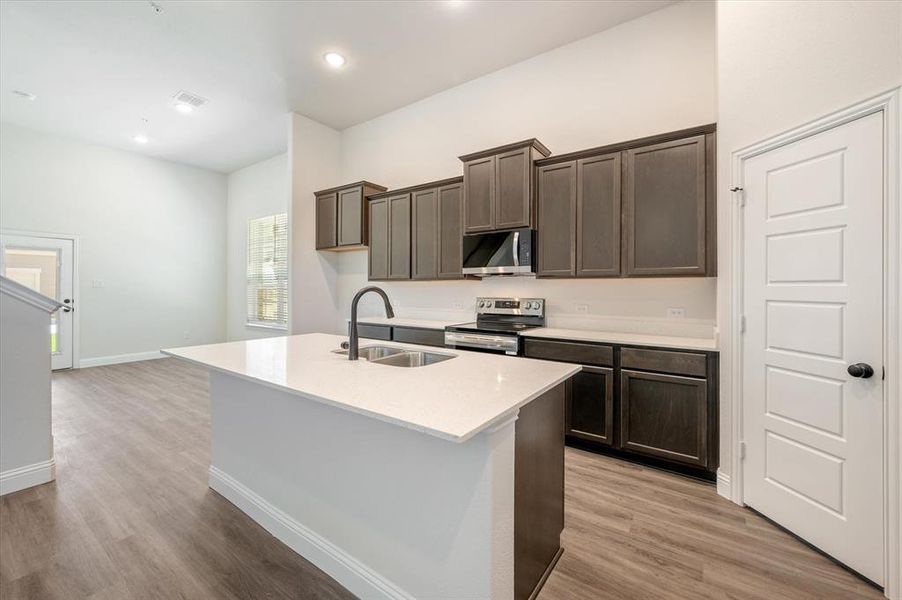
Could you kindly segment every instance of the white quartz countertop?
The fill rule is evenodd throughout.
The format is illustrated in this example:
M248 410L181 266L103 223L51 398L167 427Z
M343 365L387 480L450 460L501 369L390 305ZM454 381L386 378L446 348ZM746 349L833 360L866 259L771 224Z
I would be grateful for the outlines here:
M463 442L485 429L509 418L521 407L579 371L578 365L447 349L438 349L401 343L361 340L361 347L381 344L455 355L453 359L418 368L406 368L370 363L365 360L349 361L346 356L331 352L347 337L327 334L306 334L163 350L165 354L344 409L456 442Z
M388 326L411 327L418 328L442 330L447 326L460 324L466 322L467 319L447 320L420 319L396 317L391 319L384 317L358 317L358 324L383 325Z
M521 332L521 337L548 338L616 344L648 346L689 350L718 351L716 340L709 338L699 338L632 333L614 332L608 332L593 330L585 330L541 327Z
M520 332L523 337L547 338L616 344L649 346L687 350L718 351L717 341L712 338L704 338L607 331L584 329L542 327ZM424 328L429 329L443 329L447 326L461 324L467 319L459 319L455 321L440 320L374 317L361 317L358 323L365 324Z

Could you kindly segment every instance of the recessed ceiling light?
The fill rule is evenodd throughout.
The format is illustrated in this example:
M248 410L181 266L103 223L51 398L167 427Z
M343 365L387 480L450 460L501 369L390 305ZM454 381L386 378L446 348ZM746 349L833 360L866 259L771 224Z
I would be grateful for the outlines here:
M22 98L33 101L38 97L31 93L25 91L19 90L13 90L12 93Z
M329 52L324 55L324 59L331 67L335 68L339 68L345 65L346 61L345 57L338 53L334 52Z
M188 103L175 103L174 106L175 110L181 113L186 114L192 113L194 111L194 107Z
M140 144L144 144L148 143L149 139L145 134L140 133L133 136L133 141L136 143Z
M457 8L461 7L466 4L465 0L446 0L446 5L451 8Z

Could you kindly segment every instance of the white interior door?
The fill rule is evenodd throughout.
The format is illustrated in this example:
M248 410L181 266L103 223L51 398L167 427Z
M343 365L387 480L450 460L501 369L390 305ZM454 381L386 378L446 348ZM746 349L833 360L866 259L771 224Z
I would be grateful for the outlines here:
M72 368L73 364L74 277L73 240L50 237L0 234L0 273L26 286L63 303L64 308L52 314L50 320L50 348L52 369Z
M883 113L876 113L746 160L742 172L745 193L743 307L747 327L743 337L743 439L747 447L743 475L744 502L878 584L884 583L883 367ZM870 365L874 375L867 376L857 364Z

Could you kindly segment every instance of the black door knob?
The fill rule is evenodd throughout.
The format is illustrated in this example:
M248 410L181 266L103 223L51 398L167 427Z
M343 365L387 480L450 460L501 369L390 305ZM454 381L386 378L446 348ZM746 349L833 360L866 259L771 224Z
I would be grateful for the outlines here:
M848 366L847 371L852 377L867 379L873 376L874 372L873 368L869 365L865 363L857 363Z

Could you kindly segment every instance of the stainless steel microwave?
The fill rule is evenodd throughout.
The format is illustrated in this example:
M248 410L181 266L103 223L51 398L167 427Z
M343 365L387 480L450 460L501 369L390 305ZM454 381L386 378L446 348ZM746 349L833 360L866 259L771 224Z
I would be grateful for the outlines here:
M479 276L504 275L522 275L535 273L535 231L528 228L463 236L463 274Z

